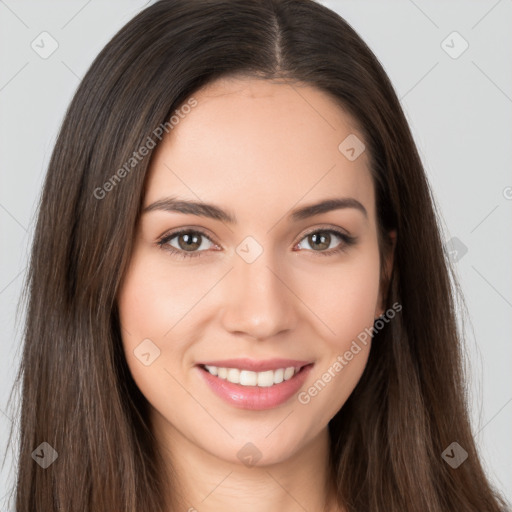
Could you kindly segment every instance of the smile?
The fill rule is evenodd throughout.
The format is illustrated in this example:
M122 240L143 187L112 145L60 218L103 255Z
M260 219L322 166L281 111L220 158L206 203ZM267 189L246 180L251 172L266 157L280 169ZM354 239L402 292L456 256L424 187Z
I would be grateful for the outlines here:
M238 363L240 367L205 364L196 365L202 379L214 394L230 405L240 409L257 410L271 409L285 403L300 390L314 363L287 360L285 365L281 359L280 364L276 361L269 365L275 367L269 370L268 363ZM258 366L267 366L261 371L247 368L252 366L254 368ZM292 362L294 366L289 366Z

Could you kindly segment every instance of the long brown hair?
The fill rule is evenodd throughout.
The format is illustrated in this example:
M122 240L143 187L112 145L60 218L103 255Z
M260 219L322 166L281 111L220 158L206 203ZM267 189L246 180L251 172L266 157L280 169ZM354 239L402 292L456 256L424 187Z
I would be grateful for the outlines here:
M159 455L148 424L147 403L131 377L124 358L115 296L130 259L152 149L134 164L134 154L151 139L177 109L201 87L223 76L238 75L308 84L326 92L358 122L370 159L376 197L382 255L391 229L398 231L394 266L389 281L387 304L400 303L403 311L375 335L367 366L352 395L330 423L332 477L342 506L349 512L445 512L449 510L497 512L507 505L489 483L480 463L469 422L461 354L462 336L457 327L450 269L442 244L431 191L405 117L391 83L371 50L340 16L311 0L160 0L140 13L116 34L91 65L68 108L50 162L42 194L27 283L28 306L20 377L22 395L16 512L50 511L132 512L165 510ZM57 451L58 459L45 470L30 455L44 441ZM455 470L440 455L454 441L468 453L468 458Z

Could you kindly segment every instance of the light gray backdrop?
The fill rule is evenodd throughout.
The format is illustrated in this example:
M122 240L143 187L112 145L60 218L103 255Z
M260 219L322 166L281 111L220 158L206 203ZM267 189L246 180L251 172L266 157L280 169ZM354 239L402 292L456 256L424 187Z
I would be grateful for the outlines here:
M512 0L442 2L438 0L360 1L333 0L321 2L340 13L372 48L392 80L407 116L445 222L445 239L461 282L471 317L468 348L472 415L477 439L489 476L509 498L512 494L512 336L512 225L512 56ZM22 313L15 324L16 308L27 264L28 247L33 231L35 209L44 175L62 116L79 82L91 62L112 35L146 4L146 0L61 0L0 0L0 259L0 456L6 451L13 410L8 407L8 399L19 359ZM0 511L9 510L6 497L14 479L10 449L0 475Z

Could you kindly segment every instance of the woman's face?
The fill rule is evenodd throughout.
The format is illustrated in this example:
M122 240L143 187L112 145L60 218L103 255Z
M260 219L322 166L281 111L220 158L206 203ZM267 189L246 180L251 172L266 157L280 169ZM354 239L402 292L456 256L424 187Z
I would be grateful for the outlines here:
M186 442L220 459L241 463L246 455L263 464L286 460L317 437L353 391L366 365L371 339L361 336L383 310L379 282L380 269L374 191L361 136L354 128L349 117L325 94L315 88L253 79L222 79L193 95L197 103L183 114L153 156L131 262L118 297L125 355L135 382L150 403L152 423L169 443ZM331 199L338 206L309 208Z

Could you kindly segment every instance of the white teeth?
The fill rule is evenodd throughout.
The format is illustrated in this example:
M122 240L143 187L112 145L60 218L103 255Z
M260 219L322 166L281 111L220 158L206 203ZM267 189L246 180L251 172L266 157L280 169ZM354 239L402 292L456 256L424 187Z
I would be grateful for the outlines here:
M229 382L246 386L250 386L269 387L290 379L300 370L300 368L290 367L260 372L256 372L247 370L240 370L236 368L227 368L205 365L205 369L211 374Z
M258 373L258 386L263 387L269 387L273 385L274 384L273 379L274 375L274 371L270 370L267 371Z
M294 372L294 368L292 367L288 367L290 368L286 368L284 372L284 380L289 380L292 376L293 378Z
M218 368L213 366L205 366L205 367L212 375L217 376L218 374Z
M274 371L274 383L277 384L283 382L284 378L284 374L285 370L283 369L279 369Z
M240 377L239 382L241 385L248 386L257 386L258 376L256 372L246 370L242 370L240 373Z
M239 370L235 368L229 368L228 371L227 376L227 380L230 382L235 383L239 383L240 379L240 370Z

